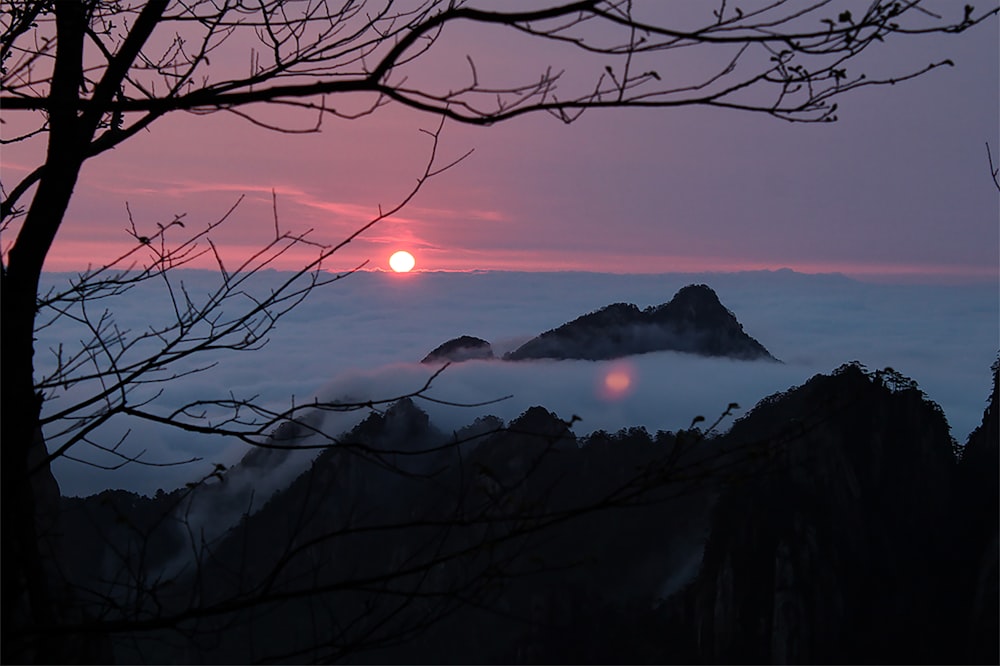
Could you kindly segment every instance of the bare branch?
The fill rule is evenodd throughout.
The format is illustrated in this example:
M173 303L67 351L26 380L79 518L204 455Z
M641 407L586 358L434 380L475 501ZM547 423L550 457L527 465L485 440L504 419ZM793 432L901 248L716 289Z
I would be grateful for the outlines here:
M988 141L986 144L986 149L991 177L997 190L1000 191L1000 180L998 180L998 174L1000 174L1000 168L994 166Z

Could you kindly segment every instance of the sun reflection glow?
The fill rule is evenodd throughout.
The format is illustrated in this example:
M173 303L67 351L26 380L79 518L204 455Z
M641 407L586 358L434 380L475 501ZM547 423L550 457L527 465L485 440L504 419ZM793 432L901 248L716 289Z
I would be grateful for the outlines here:
M630 364L623 362L618 362L609 366L602 371L599 379L598 392L601 398L610 401L621 400L631 393L635 386L636 378L635 368Z

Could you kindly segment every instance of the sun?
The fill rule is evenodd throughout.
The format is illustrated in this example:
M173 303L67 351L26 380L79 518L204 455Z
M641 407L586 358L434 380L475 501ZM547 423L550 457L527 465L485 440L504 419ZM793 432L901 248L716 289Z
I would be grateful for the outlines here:
M412 254L406 251L396 251L389 259L389 264L393 271L403 273L411 271L415 264L415 260Z

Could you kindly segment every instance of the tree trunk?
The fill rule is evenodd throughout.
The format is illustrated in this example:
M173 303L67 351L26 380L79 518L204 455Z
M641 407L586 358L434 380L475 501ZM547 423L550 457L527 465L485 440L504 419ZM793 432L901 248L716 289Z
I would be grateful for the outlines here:
M88 139L81 130L78 111L86 18L82 2L56 2L57 51L50 96L49 141L44 171L0 277L0 316L3 322L3 334L0 338L0 363L3 369L1 387L3 417L0 421L0 479L0 513L4 555L2 562L2 656L4 663L51 662L81 659L81 655L67 652L68 641L39 633L56 626L59 607L52 590L56 572L46 534L59 504L59 490L48 464L39 421L44 396L35 391L33 360L37 294L44 261L67 210L84 158Z
M70 158L54 169L47 168L24 224L25 229L31 224L36 233L21 233L9 256L9 263L0 276L0 316L3 322L3 334L0 338L0 363L3 369L1 390L4 417L0 422L1 507L4 554L2 561L3 661L9 663L30 660L52 661L60 659L50 651L58 648L51 640L40 641L38 650L16 638L27 626L52 627L56 619L50 586L54 568L50 560L53 555L42 543L58 505L59 491L46 459L48 455L38 422L44 397L34 389L34 332L37 294L44 254L54 234L39 234L36 230L56 229L67 207L82 161Z

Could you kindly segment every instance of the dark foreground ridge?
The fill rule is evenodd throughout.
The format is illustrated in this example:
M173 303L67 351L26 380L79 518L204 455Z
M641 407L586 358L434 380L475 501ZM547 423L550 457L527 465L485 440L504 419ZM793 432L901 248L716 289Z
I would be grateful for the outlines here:
M110 614L109 620L187 618L171 625L107 634L119 662L223 663L345 661L363 663L998 663L998 454L997 367L989 408L965 447L956 447L944 416L912 381L889 369L872 373L853 363L761 402L721 437L693 429L651 434L640 428L577 437L567 421L537 406L509 424L488 416L455 433L442 433L410 399L371 415L334 446L320 453L304 473L215 538L191 531L192 497L222 493L241 478L234 467L223 480L151 498L113 490L87 499L63 499L64 570L83 601ZM248 455L244 465L260 471L275 461ZM288 441L299 433L275 431L274 441Z

